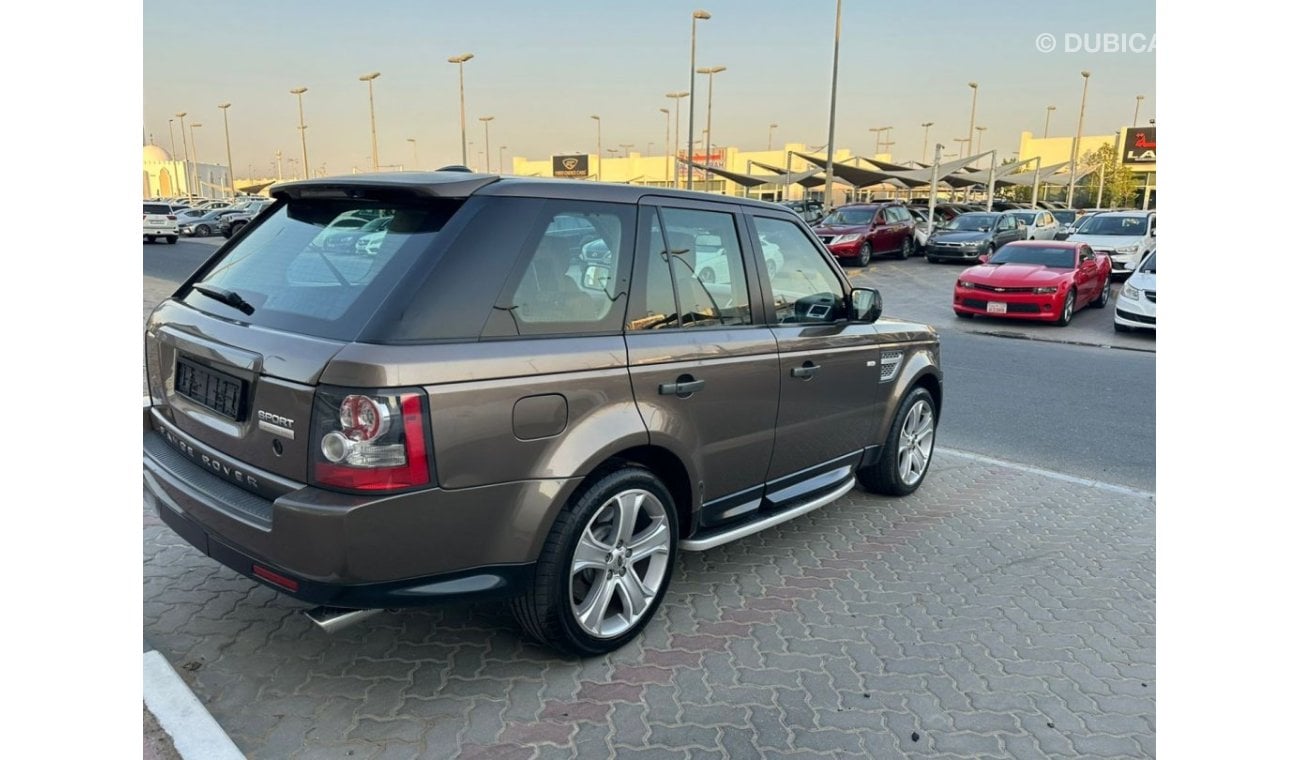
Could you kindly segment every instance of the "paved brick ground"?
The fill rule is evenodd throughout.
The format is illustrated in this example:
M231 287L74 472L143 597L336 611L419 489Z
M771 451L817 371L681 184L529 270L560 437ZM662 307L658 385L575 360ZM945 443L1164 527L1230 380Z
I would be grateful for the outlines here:
M227 570L186 545L144 509L144 629L242 750L256 758L584 758L1045 757L1152 757L1155 753L1155 502L939 453L925 487L905 500L882 499L856 492L806 517L708 553L682 555L667 601L641 639L609 657L584 661L561 659L524 640L502 605L476 605L382 614L333 636L318 632L297 612L303 607Z

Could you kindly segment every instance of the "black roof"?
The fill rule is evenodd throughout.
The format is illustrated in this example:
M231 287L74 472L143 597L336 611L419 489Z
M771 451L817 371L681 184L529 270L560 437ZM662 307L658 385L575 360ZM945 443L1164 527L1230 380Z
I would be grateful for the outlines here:
M359 174L294 181L276 184L270 190L272 197L293 199L315 195L338 194L343 197L350 191L366 189L389 189L420 197L460 198L475 195L554 198L567 198L595 201L635 203L646 197L668 197L702 201L723 202L767 209L779 209L791 213L789 208L770 202L731 196L650 186L563 179L506 176L458 171L437 171L433 172L396 172Z

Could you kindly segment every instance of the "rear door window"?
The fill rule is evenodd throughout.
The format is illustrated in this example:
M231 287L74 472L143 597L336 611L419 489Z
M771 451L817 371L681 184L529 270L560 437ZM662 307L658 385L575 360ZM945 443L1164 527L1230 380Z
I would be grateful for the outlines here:
M401 277L430 245L462 200L443 200L403 203L324 199L292 201L280 207L216 261L209 263L193 284L235 293L253 309L249 314L191 288L182 298L186 304L217 316L261 326L340 340L353 340ZM382 229L365 230L367 223L380 219L388 220Z

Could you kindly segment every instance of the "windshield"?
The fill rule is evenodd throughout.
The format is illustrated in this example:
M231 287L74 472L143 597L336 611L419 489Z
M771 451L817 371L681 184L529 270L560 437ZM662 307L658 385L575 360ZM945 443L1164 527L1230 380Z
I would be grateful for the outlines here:
M947 222L946 228L952 230L985 232L990 230L998 217L992 214L963 214Z
M1156 254L1153 250L1137 271L1144 273L1156 274Z
M1078 234L1091 235L1140 236L1145 234L1147 226L1147 218L1143 216L1121 216L1099 215L1088 218L1077 229Z
M1050 212L1056 221L1064 226L1075 221L1078 216L1078 212L1074 211L1054 210Z
M439 231L463 201L449 200L407 205L359 200L312 199L291 202L282 206L206 269L196 283L234 292L254 308L248 315L190 289L182 298L187 305L222 317L250 324L340 340L353 340L403 275L430 246ZM367 221L387 218L386 228L362 230Z
M875 217L877 210L873 207L866 208L855 208L839 209L832 212L821 222L825 225L869 225Z
M1013 243L1005 246L989 259L988 264L1024 264L1039 265L1047 267L1071 269L1075 267L1075 253L1073 248L1060 247L1018 246Z
M1037 217L1037 212L1027 211L1025 212L1014 212L1010 215L1017 220L1023 222L1027 225L1033 225Z

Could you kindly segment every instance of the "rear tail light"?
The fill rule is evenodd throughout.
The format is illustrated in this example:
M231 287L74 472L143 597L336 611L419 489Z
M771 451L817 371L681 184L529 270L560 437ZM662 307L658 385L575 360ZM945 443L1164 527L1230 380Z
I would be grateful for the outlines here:
M178 218L177 217L173 215L167 215L166 219L170 221L174 221Z
M321 387L316 392L311 429L312 483L324 487L367 492L404 489L429 484L431 480L424 393L416 388L380 391L342 389Z

